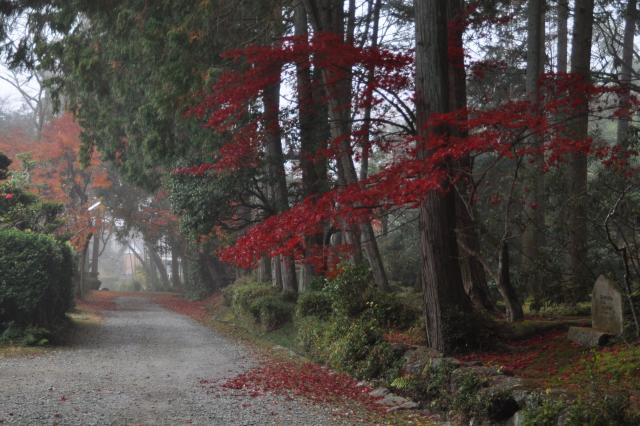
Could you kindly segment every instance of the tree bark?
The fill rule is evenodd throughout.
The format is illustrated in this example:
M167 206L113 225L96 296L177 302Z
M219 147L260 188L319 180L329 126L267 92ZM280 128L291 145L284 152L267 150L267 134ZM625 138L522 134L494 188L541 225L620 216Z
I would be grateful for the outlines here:
M131 244L131 243L127 241L127 246L136 259L139 261L144 270L146 275L151 279L151 271L148 264L145 260L135 249ZM135 268L132 264L132 277L135 277Z
M171 285L174 290L181 290L182 287L180 279L179 274L180 267L179 269L180 260L177 254L172 252L171 259Z
M257 281L260 283L267 283L272 281L271 274L271 261L267 256L261 257L258 265L257 274Z
M152 263L155 269L159 276L159 284L161 290L165 290L170 287L170 283L167 271L161 257L152 245L147 244L147 252Z
M431 191L420 204L419 221L421 244L421 266L425 305L426 328L429 346L444 353L452 352L451 337L458 331L451 328L464 327L464 321L457 321L472 308L464 291L458 258L455 230L455 194L451 191L443 192ZM446 135L446 130L442 128L426 128L429 116L435 113L444 113L450 110L450 104L448 65L448 35L447 2L443 0L414 1L416 17L416 96L417 126L419 130L418 139L421 144L428 142L431 136ZM421 156L427 158L432 154L426 145L421 152ZM446 190L450 182L442 182Z
M100 238L97 231L93 236L92 249L91 271L91 275L97 278L98 276L98 266L100 250Z
M472 158L468 155L458 161L457 167L463 178L459 183L459 195L456 199L456 234L473 252L460 255L460 266L464 288L466 293L475 307L482 310L494 311L495 307L489 296L489 291L485 271L481 263L477 257L480 252L480 243L476 224L472 217L463 197L468 197L468 183L471 179L473 168ZM448 65L450 106L451 110L461 110L467 107L466 74L464 60L464 55L450 55ZM463 52L462 33L464 26L465 13L463 0L452 0L447 3L447 11L449 26L449 45L455 44L455 51ZM456 129L452 129L456 136L465 137L467 132Z
M587 246L587 157L585 153L577 152L572 154L570 161L569 180L570 184L569 223L570 236L569 253L569 270L571 274L570 296L574 301L582 299L589 294L590 285L585 262L588 254ZM590 66L594 0L576 0L571 56L571 73L582 78L584 82L590 82ZM568 136L576 140L585 140L588 136L588 94L575 89L571 95L573 99L580 101L574 110L573 118L568 121L567 126Z
M83 299L86 293L86 258L89 244L93 234L89 233L87 238L82 247L80 256L79 265L79 283L78 287L76 291L78 298Z
M271 259L271 267L272 285L277 288L283 289L282 278L282 263L279 256L277 256Z
M273 190L273 201L277 212L281 213L285 211L289 208L286 178L284 167L284 156L282 151L280 125L279 124L279 110L280 82L264 89L263 96L265 127L267 164L268 172L268 178ZM282 272L282 290L285 292L296 292L297 288L295 270L295 264L291 256L281 256Z
M314 82L317 78L312 75L309 57L296 64L297 93L301 148L300 149L300 166L302 173L303 192L305 197L311 197L327 191L327 161L324 155L319 155L319 151L325 148L329 138L328 115L326 104L320 101L321 94L314 91ZM304 39L303 43L308 42L308 25L307 12L303 3L299 1L294 11L294 30L297 37ZM310 261L304 261L299 279L298 286L299 291L304 291L316 275L316 271ZM305 236L305 257L307 258L319 250L323 243L323 235L321 231L316 235Z
M627 7L625 13L625 23L620 78L619 76L622 91L620 94L620 107L625 109L629 108L630 94L630 86L633 70L634 38L637 21L637 0L628 0ZM624 114L619 117L617 128L617 144L624 147L628 145L627 142L630 117Z
M569 3L568 0L558 0L557 21L557 73L567 73L568 31Z
M542 280L540 264L541 249L544 245L545 219L545 185L543 169L544 163L544 153L540 151L532 154L533 157L526 172L523 214L524 229L522 235L521 275L529 294L533 299L533 306L540 306L542 297ZM526 82L527 97L532 115L541 115L541 94L539 82L544 73L545 44L544 35L545 0L529 0L528 7L527 63ZM528 145L537 150L541 150L543 141L541 135L533 134L527 138Z
M364 120L363 124L365 127L364 139L362 143L362 151L360 169L360 180L365 180L368 176L369 160L369 156L371 145L371 117L373 104L371 99L369 99L365 106L364 116ZM375 0L371 11L372 17L371 48L375 50L378 46L379 25L381 5L381 0ZM375 75L375 66L370 65L367 70L367 83L370 84L374 81Z
M179 256L177 250L176 251L172 245L171 256L171 284L173 289L178 290L182 290L182 283L180 279L180 261Z
M351 103L351 70L322 69L322 76L328 101L330 124L330 134L333 140L339 141L339 148L340 152L337 159L337 166L346 186L359 182L352 156L352 150L350 141L351 127L350 107ZM342 0L305 0L304 3L314 28L318 32L327 32L344 36L344 13ZM374 280L377 286L384 290L388 290L388 281L375 236L370 221L364 221L358 225L358 232L354 232L354 241L359 233L364 252L371 269ZM347 40L352 39L352 35L347 34ZM331 84L327 82L336 82Z
M498 274L499 273L497 285L505 303L507 320L510 322L520 321L524 317L521 303L519 301L516 293L510 279L510 271L509 250L507 241L503 240L500 248Z

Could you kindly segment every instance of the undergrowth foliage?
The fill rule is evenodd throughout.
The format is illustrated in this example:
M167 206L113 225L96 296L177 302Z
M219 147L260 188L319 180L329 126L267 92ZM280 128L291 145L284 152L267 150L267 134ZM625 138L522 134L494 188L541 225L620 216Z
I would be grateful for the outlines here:
M0 328L13 324L24 326L30 325L46 327L52 327L64 319L65 314L73 305L73 287L72 283L73 267L73 259L70 247L50 236L14 230L0 230Z

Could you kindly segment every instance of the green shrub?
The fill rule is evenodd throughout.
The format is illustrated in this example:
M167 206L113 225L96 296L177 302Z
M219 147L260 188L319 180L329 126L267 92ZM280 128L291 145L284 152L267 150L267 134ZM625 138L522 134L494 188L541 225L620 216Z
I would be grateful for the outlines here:
M359 314L366 309L366 302L371 280L369 272L365 267L359 266L347 266L339 276L331 280L327 281L323 290L330 299L334 310L339 314L353 317Z
M640 414L636 413L631 413L629 396L624 394L617 395L604 395L588 400L579 400L568 409L566 426L606 426L610 425L631 426L640 424Z
M254 301L259 298L265 296L278 294L278 290L271 286L265 284L253 283L253 282L236 286L233 295L231 305L235 315L249 317L253 318L253 315L251 311L251 307Z
M234 295L236 286L230 285L222 289L223 303L224 306L231 307L232 305Z
M474 351L485 351L493 348L497 339L494 333L491 329L491 319L486 317L481 313L475 311L465 312L454 310L448 310L443 313L443 334L446 338L449 350L454 353L462 353Z
M332 300L325 292L319 291L308 291L299 295L295 310L296 318L301 318L309 316L313 316L324 319L328 318L332 312Z
M631 412L629 396L624 394L612 395L604 395L587 399L579 399L570 405L567 401L553 399L539 394L535 394L528 398L525 404L523 426L556 426L562 416L564 425L571 426L606 426L611 425L630 426L640 424L640 414Z
M456 367L446 360L444 360L435 365L432 365L424 372L426 377L423 378L427 384L423 397L431 402L432 407L442 410L446 410L451 404L450 396L448 392L451 387L452 374Z
M372 289L367 297L366 308L362 315L374 319L379 325L384 328L406 329L410 327L417 321L421 319L421 313L419 309L416 309L414 305L407 303L398 296L400 295L393 293L385 293L378 290Z
M25 326L27 327L16 326L15 323L10 323L6 329L0 335L0 344L16 344L26 346L44 346L50 343L51 337L51 332L45 328L34 326Z
M476 405L474 414L476 414L494 421L505 421L512 417L520 408L511 392L506 390L494 391L484 390L486 391L481 392Z
M72 284L73 266L72 252L69 246L56 240L50 236L13 230L2 230L0 234L0 324L14 323L19 326L25 325L52 326L64 319L65 312L73 306L73 288Z
M348 325L338 323L333 325L325 339L323 343L327 345L326 338L330 337L334 342L330 345L329 364L333 367L348 372L356 377L368 379L377 378L390 378L397 375L401 354L393 350L390 344L383 340L383 330L372 320L364 317L349 321Z
M479 407L480 397L480 390L483 384L481 379L477 375L470 372L464 372L466 373L456 375L455 379L456 383L456 391L453 396L451 405L454 410L468 416L471 415L477 411Z
M330 327L326 321L314 316L296 317L296 344L305 354L315 361L326 361L326 349L328 348L325 344L327 334Z
M286 323L292 320L292 315L294 308L294 304L286 300L283 295L268 295L259 297L252 302L249 309L255 321L259 324L267 331L275 330Z
M27 192L20 188L8 183L4 183L0 185L0 194L10 193L12 196L10 199L0 196L0 223L7 223L17 229L39 233L52 233L61 227L64 222L61 216L63 212L64 208L62 204L58 203L43 201L33 194Z
M427 387L429 382L421 375L412 375L410 376L405 376L397 377L390 382L390 386L403 395L407 396L416 401L423 401L428 391Z

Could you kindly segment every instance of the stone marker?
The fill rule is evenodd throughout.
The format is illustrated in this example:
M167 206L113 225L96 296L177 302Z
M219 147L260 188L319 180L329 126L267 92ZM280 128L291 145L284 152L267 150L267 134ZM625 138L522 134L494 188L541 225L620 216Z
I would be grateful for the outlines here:
M614 335L620 335L623 331L623 310L622 295L614 283L601 274L595 283L592 295L592 328L598 330Z
M573 326L569 328L568 335L568 339L581 346L589 347L604 346L612 335L605 332L586 327L579 327Z
M592 328L580 327L570 327L568 337L572 341L580 345L590 347L603 345L608 341L609 337L622 334L623 330L623 308L622 295L616 285L604 276L600 275L596 281L593 289L592 298Z

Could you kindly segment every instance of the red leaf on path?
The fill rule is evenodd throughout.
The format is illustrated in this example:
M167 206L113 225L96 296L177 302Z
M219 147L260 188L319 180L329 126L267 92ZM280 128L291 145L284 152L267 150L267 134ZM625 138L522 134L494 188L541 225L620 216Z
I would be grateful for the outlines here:
M316 402L344 401L345 399L357 402L371 410L380 413L385 413L385 408L378 403L379 399L369 396L370 388L358 386L357 381L348 375L334 372L317 364L309 363L299 364L281 361L269 361L259 367L252 369L224 382L221 387L226 389L245 390L249 396L254 397L269 392L281 395L290 400L292 394L302 396Z
M67 401L67 397L64 395L62 395L59 399L60 402L64 402Z

